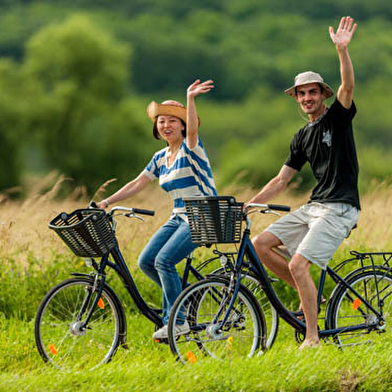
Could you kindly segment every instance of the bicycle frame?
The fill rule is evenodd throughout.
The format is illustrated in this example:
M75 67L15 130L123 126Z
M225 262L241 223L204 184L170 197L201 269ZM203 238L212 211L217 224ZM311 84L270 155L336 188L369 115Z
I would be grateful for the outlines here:
M162 320L157 311L149 306L145 301L139 291L128 267L118 245L117 245L109 252L115 262L109 261L109 255L102 257L100 262L96 271L94 287L91 293L88 294L85 301L86 304L97 286L97 295L84 323L83 328L87 326L100 297L106 281L106 267L109 267L114 270L123 282L129 294L142 314L159 327L163 326ZM185 288L190 272L199 280L203 279L203 275L191 264L193 256L189 255L186 260L185 268L182 278L182 287ZM85 312L84 305L79 314L80 317Z
M293 312L286 308L277 296L271 284L265 268L258 257L250 239L250 221L247 217L247 227L245 228L239 250L234 272L236 279L233 298L226 313L226 317L222 321L222 326L226 322L228 314L233 306L234 301L239 289L241 282L241 271L244 258L246 255L251 265L250 268L262 285L268 299L277 312L280 317L295 329L304 334L306 333L306 327L305 323L298 319ZM318 306L320 305L322 293L327 272L335 282L339 283L352 292L354 296L360 299L366 308L371 310L377 317L378 319L382 319L382 314L375 310L367 300L360 295L341 277L331 268L327 266L327 269L321 272L317 298ZM350 332L362 329L376 327L378 322L371 324L361 324L354 326L319 331L320 337L332 336L341 332Z

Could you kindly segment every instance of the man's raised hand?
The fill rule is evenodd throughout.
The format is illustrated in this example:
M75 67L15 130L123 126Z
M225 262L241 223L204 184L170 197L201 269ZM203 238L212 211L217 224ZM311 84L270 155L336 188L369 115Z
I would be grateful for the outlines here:
M357 25L352 17L346 16L348 17L342 17L338 28L335 35L333 27L329 26L329 31L332 42L339 48L344 48L348 46L355 31L356 31Z

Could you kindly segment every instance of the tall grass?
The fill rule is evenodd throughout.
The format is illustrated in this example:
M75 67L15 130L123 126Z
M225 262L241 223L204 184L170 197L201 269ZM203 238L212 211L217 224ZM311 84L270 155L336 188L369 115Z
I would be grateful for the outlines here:
M272 349L261 357L249 359L241 358L230 361L206 359L193 366L182 366L175 361L167 346L153 344L151 337L154 327L149 321L137 312L119 281L113 276L109 283L119 292L127 311L129 350L119 350L112 362L94 372L78 373L71 371L60 373L44 364L35 349L33 326L34 318L39 302L50 287L67 277L71 271L88 271L82 260L72 255L56 234L48 229L47 223L60 212L85 207L89 201L82 189L76 190L69 198L60 200L56 198L66 179L52 176L33 184L24 200L13 201L3 197L0 203L0 390L35 391L114 390L118 391L141 390L167 391L190 390L200 391L261 390L390 390L392 341L387 337L377 344L340 350L328 344L319 349L300 352L293 338L293 331L282 322L277 341ZM136 264L137 256L151 235L170 215L171 200L153 184L149 189L121 205L155 209L156 217L146 217L144 222L119 218L118 237L127 262L148 301L155 304L160 303L160 291L138 271ZM392 213L392 187L381 184L362 198L362 210L358 227L337 251L335 261L348 256L350 250L392 251L392 234L390 222ZM300 196L288 191L273 202L290 205L294 208L307 201L307 195ZM234 195L238 201L248 201L256 190L233 187L221 190L221 194ZM261 231L277 217L271 216L253 216L253 234ZM211 254L211 249L201 248L196 251L196 258L203 258ZM289 292L294 303L297 299L296 293Z

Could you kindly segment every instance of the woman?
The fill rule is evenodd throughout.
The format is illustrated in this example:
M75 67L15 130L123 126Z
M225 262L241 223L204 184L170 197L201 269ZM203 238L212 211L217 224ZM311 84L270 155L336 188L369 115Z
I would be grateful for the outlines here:
M105 208L137 193L153 180L159 177L159 183L162 188L169 193L174 202L174 208L170 219L155 233L139 256L138 265L145 274L163 289L163 322L164 326L153 334L153 339L162 339L167 338L167 326L171 307L181 291L181 280L176 269L176 265L197 247L192 243L184 203L182 198L192 196L206 196L217 195L208 158L198 134L199 121L195 104L195 97L208 92L214 87L212 80L201 82L197 80L187 88L187 108L177 101L168 100L160 104L152 101L147 109L147 114L154 123L153 128L153 134L155 138L164 140L168 146L155 153L151 161L140 175L111 196L97 204L101 208ZM189 330L189 324L184 320L184 324L178 324L176 328L177 334L186 334Z

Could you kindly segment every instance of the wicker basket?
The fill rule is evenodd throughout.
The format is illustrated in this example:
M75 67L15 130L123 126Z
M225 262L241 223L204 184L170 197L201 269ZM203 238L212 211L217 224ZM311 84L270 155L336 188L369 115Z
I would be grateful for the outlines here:
M184 198L191 234L192 242L196 244L204 245L216 243L238 243L241 239L241 234L243 214L243 203L237 203L233 197L227 196L211 196L207 197L192 197Z
M49 223L49 228L54 230L60 237L77 256L84 257L101 257L107 254L117 243L115 236L106 213L101 209L79 209L69 214L65 213L61 213Z

